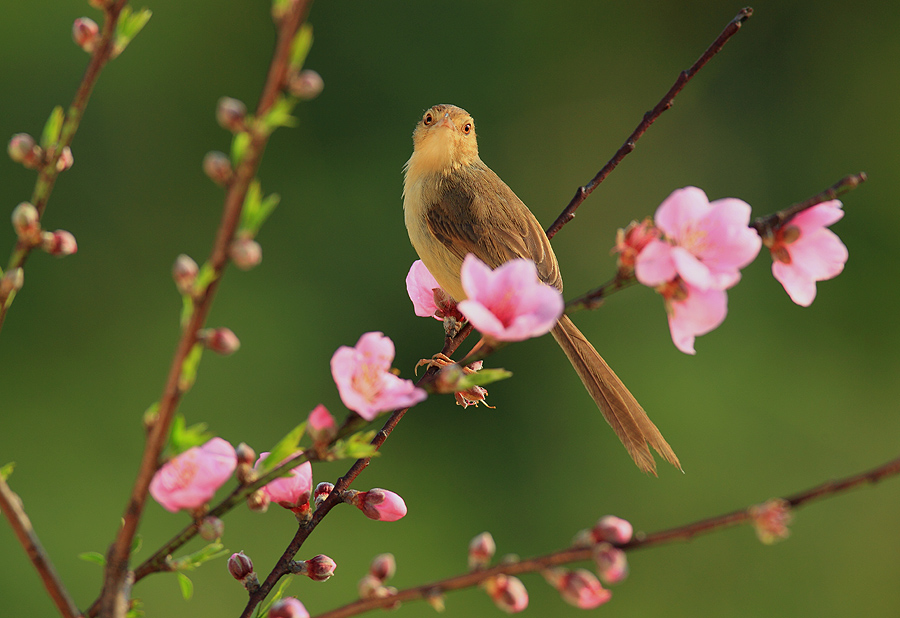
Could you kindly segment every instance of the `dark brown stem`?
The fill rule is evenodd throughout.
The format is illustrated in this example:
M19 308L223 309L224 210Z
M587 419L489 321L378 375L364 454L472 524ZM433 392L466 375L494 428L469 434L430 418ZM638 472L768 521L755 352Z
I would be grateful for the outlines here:
M398 602L416 600L450 591L476 586L490 578L501 574L514 575L541 571L550 567L592 559L593 548L571 547L553 553L487 569L466 573L427 584L402 590L395 595L385 598L359 600L319 615L314 618L345 618L361 614L374 609L391 607ZM645 535L640 535L620 548L626 551L648 548L676 541L687 541L698 535L749 522L751 518L747 508L682 526ZM793 509L811 502L900 474L900 457L877 468L838 480L825 482L810 489L784 498Z
M282 577L290 572L290 563L308 537L321 521L336 505L341 503L341 494L369 464L370 458L356 460L347 472L335 482L335 486L330 495L315 511L310 522L304 526L300 526L294 537L272 570L257 590L252 593L240 618L249 618L257 607L268 595ZM380 449L409 408L404 408L391 413L381 430L376 434L371 443L376 449ZM450 357L472 331L472 324L466 324L455 337L447 339L441 353ZM437 367L430 367L416 384L421 385L432 378L437 371Z
M660 115L672 106L675 97L702 67L717 54L733 35L737 33L743 24L753 14L753 9L748 7L741 10L738 14L725 28L717 38L691 67L680 74L672 87L652 110L646 112L641 122L615 154L586 185L579 187L570 202L546 231L548 238L552 238L561 228L574 218L576 210L587 197L635 147L637 141Z
M183 393L178 386L184 362L197 340L197 332L203 327L228 259L228 249L237 227L247 190L255 175L269 136L265 131L253 131L244 157L236 170L225 199L222 218L208 262L216 275L204 292L194 303L194 309L178 343L159 405L157 419L149 433L135 484L123 516L123 524L108 552L102 594L96 607L100 616L109 617L118 616L121 611L123 593L127 579L130 550L144 507L150 482L157 468L159 456L165 444L174 414ZM311 0L300 0L292 5L292 11L278 23L278 39L266 82L256 113L257 118L263 117L275 101L285 81L291 45L294 35L306 17Z
M12 491L4 479L0 475L0 508L7 518L19 542L26 551L28 556L38 573L49 595L56 606L61 616L65 618L76 618L81 614L62 582L48 555L42 546L23 507L19 496Z
M579 310L588 309L592 310L601 306L607 297L636 283L637 281L633 274L624 274L620 272L613 279L597 288L567 302L565 313L570 314Z

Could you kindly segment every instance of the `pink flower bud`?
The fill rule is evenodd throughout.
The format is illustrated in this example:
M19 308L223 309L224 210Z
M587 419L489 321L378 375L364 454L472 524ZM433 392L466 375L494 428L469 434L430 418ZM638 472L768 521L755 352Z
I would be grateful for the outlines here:
M334 484L327 482L321 482L316 487L314 493L314 501L317 508L325 501L334 489Z
M243 102L233 98L227 97L223 97L218 100L216 111L216 118L219 125L223 128L234 133L244 129L244 123L247 111L246 107Z
M309 618L309 613L301 602L294 597L287 597L275 602L269 610L268 618Z
M515 613L523 611L528 606L528 595L523 583L517 577L500 574L495 577L486 580L484 584L485 589L498 608L508 613Z
M653 224L649 218L639 223L633 221L624 229L618 229L616 236L616 242L613 252L619 254L618 261L619 270L628 273L633 273L637 256L649 242L660 237L660 231Z
M309 509L309 501L312 488L312 480L311 463L307 461L291 469L289 476L277 478L261 488L270 501L292 511L296 514L307 514ZM255 465L255 470L259 471L270 453L261 453Z
M254 572L252 560L242 552L231 554L227 564L229 572L236 580L242 580Z
M233 447L224 439L216 437L201 446L192 448L178 455L162 466L155 474L150 484L149 490L154 499L172 513L182 509L195 509L204 505L210 500L218 488L230 478L236 466L236 458Z
M173 279L179 292L184 295L191 295L193 292L193 286L199 271L197 263L191 258L185 254L180 254L176 259L173 265L172 272Z
M224 533L224 523L220 518L212 516L208 516L203 518L198 528L199 535L205 540L212 542L221 538Z
M370 519L381 521L395 521L407 515L407 508L402 498L397 494L388 490L377 488L364 492L359 492L351 496L351 503L358 507Z
M358 593L361 599L365 599L378 598L384 595L379 592L383 587L382 580L369 573L368 573L358 582Z
M54 232L41 232L41 248L49 254L57 257L61 257L71 255L77 252L78 247L75 238L70 232L63 230L57 230Z
M225 356L235 353L240 347L240 341L230 329L226 328L218 328L216 329L203 329L197 332L198 341L202 343L206 348L212 351Z
M205 174L218 185L222 186L226 186L230 183L233 176L233 170L228 156L221 152L217 151L210 151L204 157L202 164L202 168Z
M599 543L605 541L617 545L623 545L631 540L633 533L633 526L627 521L612 515L608 515L599 519L592 529L592 534L595 542Z
M394 555L390 553L383 553L378 555L373 559L369 569L370 574L381 582L383 582L393 577L396 571L396 563Z
M12 217L12 221L14 229L19 239L35 245L40 239L40 234L41 228L39 214L36 208L30 202L22 202L13 210Z
M99 28L96 22L87 17L76 18L73 24L72 35L74 42L86 52L91 53L94 51L99 35Z
M23 164L26 168L35 169L40 165L43 155L43 151L35 142L34 138L30 135L26 133L17 133L11 138L8 144L8 153L10 157L14 162Z
M603 588L598 579L590 572L585 569L578 569L572 572L562 568L547 569L543 574L546 580L557 589L563 599L572 605L584 609L592 609L609 601L611 597L611 592Z
M330 557L323 555L318 555L309 560L297 562L292 570L296 573L302 574L307 576L314 581L321 582L328 580L333 576L336 568L336 563Z
M72 167L74 163L74 158L70 147L66 146L63 149L56 163L56 168L58 172L62 172Z
M229 245L229 256L233 263L241 270L247 271L258 265L262 259L262 250L260 245L255 240L247 238L237 238Z
M253 448L242 441L235 449L238 464L246 463L251 465L255 463L257 456Z
M470 570L473 570L486 567L490 562L496 551L496 545L492 536L489 532L484 532L471 539L468 549L468 565Z
M763 544L771 544L789 537L790 533L788 526L792 519L791 505L783 499L776 498L759 505L752 506L748 511L758 537Z
M24 283L24 269L20 267L15 269L7 270L0 279L0 305L4 304L11 293L20 291Z
M254 512L266 512L271 502L267 494L261 489L259 489L250 494L247 498L247 505L250 510Z
M320 404L309 414L307 427L310 435L315 443L322 444L327 444L337 435L337 428L334 417L332 416L324 405Z
M608 543L604 542L599 544L594 549L593 556L601 580L608 585L615 584L625 579L629 572L627 560L625 552L618 548L614 547Z
M301 100L310 100L315 98L324 90L324 82L322 78L316 71L307 69L293 74L289 77L288 89L291 94Z

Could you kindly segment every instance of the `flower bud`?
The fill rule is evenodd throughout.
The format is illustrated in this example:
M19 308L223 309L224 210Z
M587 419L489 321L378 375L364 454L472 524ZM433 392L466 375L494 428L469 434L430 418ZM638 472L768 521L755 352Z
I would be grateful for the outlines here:
M173 279L179 292L183 295L191 295L193 291L193 286L199 271L197 263L191 258L185 254L180 254L176 259L173 265L172 272Z
M628 565L625 552L618 548L614 547L608 543L604 542L599 544L594 548L593 557L601 580L608 585L615 584L625 579L628 574Z
M199 534L203 539L211 542L220 539L224 533L224 523L220 518L212 516L206 516L200 523L198 530Z
M515 613L523 611L528 606L528 593L523 583L517 577L500 574L485 581L484 587L488 594L494 602L497 607L508 613Z
M240 269L246 271L251 269L258 265L262 259L262 253L261 246L255 240L247 238L238 238L233 240L229 247L229 256L234 264Z
M35 142L34 138L30 135L26 133L19 133L12 136L8 144L8 153L10 157L14 162L23 164L26 168L35 169L40 165L43 154L42 150Z
M325 501L334 489L334 484L327 482L320 482L316 487L314 491L314 503L317 508Z
M606 541L616 545L623 545L631 540L633 533L633 528L631 524L625 520L612 515L608 515L599 519L591 530L592 535L595 543Z
M474 570L486 567L490 562L496 551L496 545L492 536L489 532L483 532L472 539L468 547L468 565L470 570Z
M202 168L205 174L218 185L222 186L226 186L230 183L233 176L233 171L230 160L224 153L217 151L210 151L204 157L202 164Z
M96 22L87 17L76 18L73 24L72 31L72 35L74 42L86 52L92 53L96 47L97 42L99 38L99 27Z
M382 580L369 573L368 573L358 582L358 593L361 599L379 598L380 595L379 590L383 588Z
M301 602L294 597L286 597L273 603L268 613L268 618L309 618L309 613Z
M330 413L324 405L320 404L311 412L308 418L307 430L315 443L320 444L328 444L337 435L337 428L334 417Z
M618 262L618 267L621 272L633 273L637 255L653 240L660 237L660 232L649 218L639 223L633 220L625 229L618 229L616 236L616 243L613 249L613 253L619 253Z
M230 574L237 580L241 582L245 589L252 592L259 586L258 578L253 568L252 561L242 551L231 555L228 561L228 569Z
M378 488L369 491L352 493L355 490L348 490L346 494L350 503L356 506L370 519L381 521L395 521L407 515L407 508L402 498L397 493Z
M235 353L240 347L240 341L230 329L226 328L218 328L214 329L209 328L198 331L197 336L199 342L203 344L206 348L212 351L225 356Z
M556 588L564 600L574 606L584 609L592 609L607 602L611 597L611 592L603 588L598 579L590 572L585 569L578 569L572 572L562 568L552 568L543 572L545 579Z
M246 107L242 101L229 97L223 97L218 100L216 111L216 118L219 125L223 128L234 133L244 130L245 119L247 111Z
M254 512L266 512L271 502L271 500L267 494L261 489L259 489L247 496L247 504L249 509Z
M305 575L314 581L321 582L328 580L333 576L336 568L336 563L330 557L323 555L318 555L309 560L294 562L292 565L292 572Z
M309 69L294 73L289 77L288 84L288 91L294 96L302 100L310 100L315 98L321 93L324 88L324 82L321 76L315 71Z
M253 448L242 442L235 448L238 464L245 463L252 465L256 462L257 456Z
M757 535L760 541L765 544L772 544L778 541L786 539L791 534L788 525L792 519L790 504L782 499L776 498L759 505L751 506L748 511Z
M35 244L40 241L40 234L41 228L39 214L36 208L30 202L22 202L13 210L12 217L12 223L18 238L33 244Z
M23 287L24 281L24 269L20 267L13 269L7 270L0 279L0 305L5 303L10 294L14 292L18 292Z
M396 571L396 563L394 555L390 553L383 553L378 555L373 559L369 569L369 574L376 578L381 582L383 582L393 577Z
M74 163L74 158L70 147L65 146L56 162L56 168L58 172L62 172L72 167Z
M63 230L57 230L54 232L41 232L41 248L49 254L57 257L61 257L71 255L77 252L77 244L75 238L70 232Z

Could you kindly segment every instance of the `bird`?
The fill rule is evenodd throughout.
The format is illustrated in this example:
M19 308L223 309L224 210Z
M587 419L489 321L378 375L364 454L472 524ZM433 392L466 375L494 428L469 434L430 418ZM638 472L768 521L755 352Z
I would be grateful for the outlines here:
M534 261L540 280L562 292L563 284L557 260L547 236L533 214L508 186L479 157L474 120L468 112L454 105L440 104L426 110L413 131L413 153L404 166L403 201L405 223L413 249L444 291L458 303L466 298L460 279L461 264L470 252L493 269L518 257ZM563 314L551 331L590 395L640 470L656 476L656 461L647 444L679 470L681 465L674 452L632 394L567 315Z

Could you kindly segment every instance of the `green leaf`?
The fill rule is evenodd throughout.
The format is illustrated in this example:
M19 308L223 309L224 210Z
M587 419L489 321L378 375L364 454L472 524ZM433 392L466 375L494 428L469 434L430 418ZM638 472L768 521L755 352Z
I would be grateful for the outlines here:
M171 561L171 566L174 571L192 571L197 569L204 563L226 555L228 552L220 542L213 542L193 553Z
M112 53L112 57L118 56L130 43L134 38L143 28L149 20L153 13L149 9L143 8L135 14L130 6L125 6L120 13L118 21L116 25L116 33L114 45Z
M193 592L193 584L191 580L185 574L181 572L177 572L176 574L181 592L184 600L188 601L192 598Z
M304 23L294 37L291 48L290 63L290 69L293 71L299 71L303 66L313 43L313 27L308 23Z
M85 552L78 554L78 558L84 561L93 563L97 564L102 567L106 567L106 560L104 555L99 552L89 551L91 552Z
M258 182L254 181L256 185L254 199L252 200L245 199L245 204L241 214L240 232L255 237L261 227L280 202L280 195L274 193L267 196L263 199L260 199L261 193Z
M286 589L294 578L284 577L281 581L276 590L268 596L266 600L258 607L257 614L257 618L263 618L267 615L270 608L274 603L282 598Z
M183 414L177 413L173 420L169 438L168 446L171 451L171 456L177 455L191 448L205 443L213 437L211 433L207 432L208 425L205 423L197 423L187 428L185 418Z
M458 391L466 390L475 386L482 386L511 377L513 375L510 371L500 368L493 369L483 369L474 373L462 376L457 385Z
M376 433L375 430L354 433L347 438L336 442L331 452L336 459L345 459L349 458L358 459L376 456L379 454L377 450L371 443Z
M209 262L205 262L200 268L193 287L194 293L198 297L205 293L207 288L217 277L216 271Z
M141 550L143 542L142 536L140 534L136 534L132 541L131 548L131 556L137 553Z
M64 111L61 106L56 106L52 111L44 126L40 142L41 145L45 150L56 144L59 140L65 117Z
M250 134L247 132L238 132L232 137L231 152L231 158L232 166L236 169L243 159L251 140Z
M0 467L0 479L5 480L9 478L13 471L15 466L15 462L10 462Z
M299 449L299 442L303 436L306 428L306 420L298 425L293 429L272 448L269 455L263 463L259 472L263 474L279 465L283 460L297 452Z
M195 383L197 372L204 348L202 344L197 343L193 347L184 360L178 385L179 389L182 393L187 392Z
M131 602L131 606L126 615L126 618L143 618L145 613L142 600L132 597Z
M281 94L276 99L271 108L259 120L264 133L269 134L279 127L293 127L297 126L297 119L290 115L297 102L293 97L287 97Z
M189 322L194 310L194 305L192 297L188 294L182 294L182 308L180 320L181 327L183 327Z

